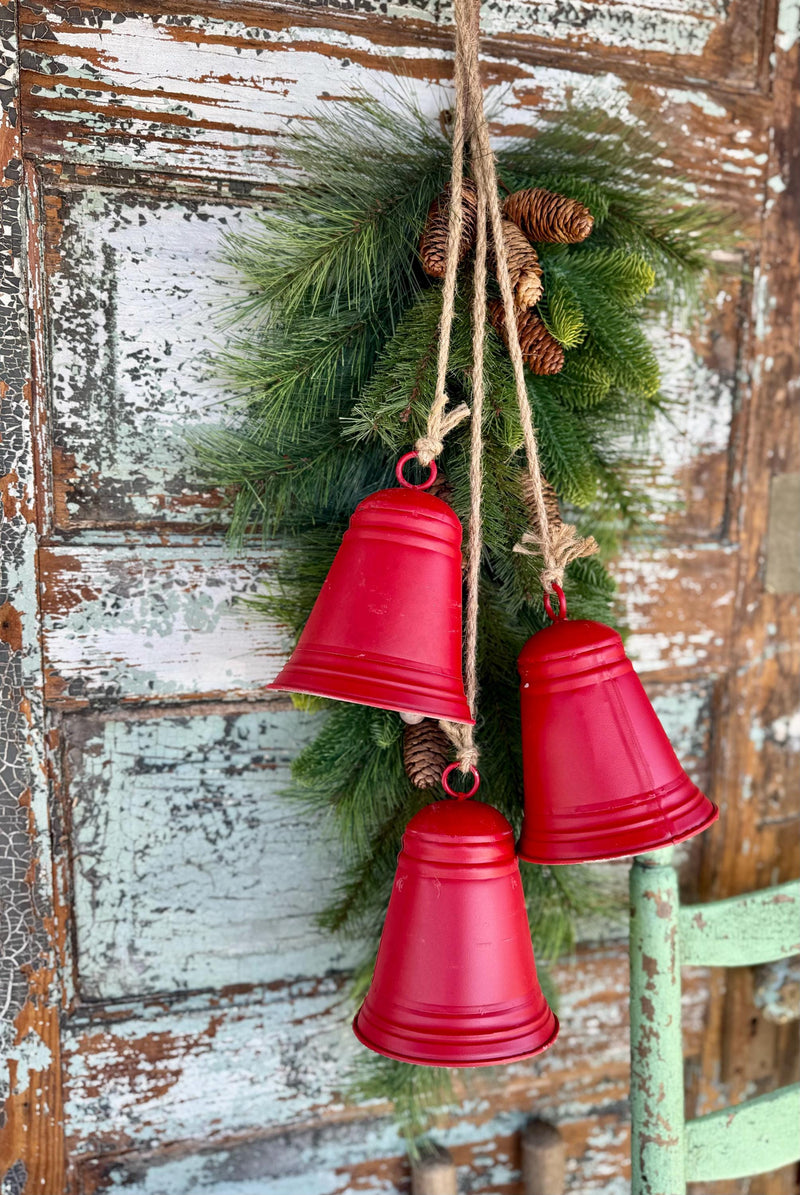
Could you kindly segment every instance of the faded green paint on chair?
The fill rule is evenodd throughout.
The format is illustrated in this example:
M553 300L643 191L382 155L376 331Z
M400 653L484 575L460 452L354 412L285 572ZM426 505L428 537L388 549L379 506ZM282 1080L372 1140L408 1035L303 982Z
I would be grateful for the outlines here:
M681 965L749 966L800 954L800 881L710 904L681 908L672 848L636 858L630 872L631 928L630 936L632 1195L685 1195L687 1182L711 1182L749 1176L780 1168L800 1158L800 1083L690 1121L685 1122L681 1020Z

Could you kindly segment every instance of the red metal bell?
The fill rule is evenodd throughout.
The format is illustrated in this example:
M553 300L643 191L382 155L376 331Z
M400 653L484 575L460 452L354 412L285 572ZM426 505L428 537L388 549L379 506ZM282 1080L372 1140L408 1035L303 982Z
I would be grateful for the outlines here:
M685 840L707 828L718 816L718 809L685 774L615 630L592 620L567 620L560 590L561 613L552 624L529 639L520 656L522 735L525 800L525 814L518 852L522 858L536 863L563 864L616 858L639 854Z
M461 524L452 509L443 501L422 491L436 478L435 464L425 485L412 487L402 478L401 467L414 453L407 454L398 464L397 476L404 488L384 489L359 503L294 652L270 689L309 694L435 718L472 724L462 679Z
M558 1034L558 1021L544 999L537 978L512 828L499 812L486 804L470 800L434 802L413 816L406 829L371 986L353 1025L359 1041L374 1051L405 1062L452 1067L492 1065L529 1057L551 1046Z

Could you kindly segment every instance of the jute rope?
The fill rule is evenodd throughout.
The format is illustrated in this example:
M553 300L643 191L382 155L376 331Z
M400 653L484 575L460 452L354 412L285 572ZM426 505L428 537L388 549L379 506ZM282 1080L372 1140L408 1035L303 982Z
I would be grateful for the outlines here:
M487 214L491 225L497 276L503 301L508 348L512 364L536 527L524 534L513 551L543 557L541 580L546 594L562 583L565 569L571 561L598 551L594 538L581 539L572 525L550 519L517 328L516 310L506 254L494 156L484 106L479 64L480 0L455 0L455 82L456 94L446 268L444 284L435 394L425 434L415 445L421 463L428 464L442 452L444 436L471 413L464 403L447 413L446 377L454 312L463 217L462 186L465 142L470 144L470 161L477 192L477 234L472 311L473 357L473 389L470 464L470 515L468 536L467 603L465 634L465 691L473 717L477 702L477 637L481 549L481 503L483 472L482 418L484 394L484 346L486 315ZM443 721L441 725L456 747L460 770L467 773L479 758L472 727Z

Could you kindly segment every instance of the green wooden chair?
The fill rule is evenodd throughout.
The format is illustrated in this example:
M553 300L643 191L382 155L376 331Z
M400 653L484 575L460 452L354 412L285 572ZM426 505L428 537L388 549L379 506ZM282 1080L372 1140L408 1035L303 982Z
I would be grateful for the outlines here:
M705 905L680 907L677 876L670 849L635 858L630 875L631 909L630 956L631 1045L632 1195L685 1195L687 1182L710 1182L751 1176L782 1167L800 1159L800 1083L688 1121L685 1117L681 1017L681 966L688 965L729 967L761 964L800 953L800 881Z

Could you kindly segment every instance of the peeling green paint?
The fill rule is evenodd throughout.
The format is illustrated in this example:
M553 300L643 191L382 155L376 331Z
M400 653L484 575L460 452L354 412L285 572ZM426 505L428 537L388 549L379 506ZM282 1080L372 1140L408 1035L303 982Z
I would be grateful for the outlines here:
M264 708L242 713L178 715L144 719L70 719L68 742L71 778L78 971L82 993L94 999L263 982L299 975L316 975L354 961L353 950L317 930L314 919L335 881L338 860L329 854L323 829L279 793L288 786L290 762L318 721L296 711Z

